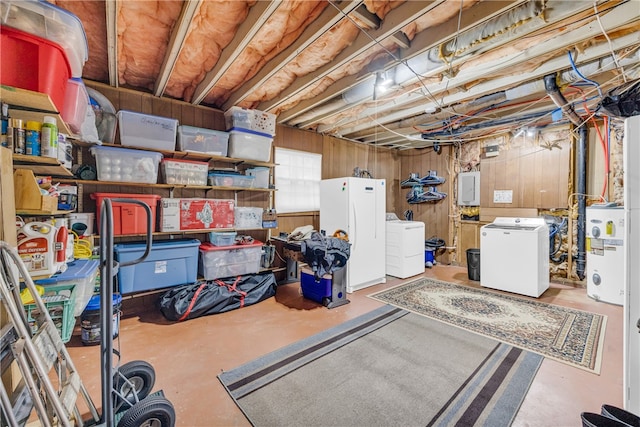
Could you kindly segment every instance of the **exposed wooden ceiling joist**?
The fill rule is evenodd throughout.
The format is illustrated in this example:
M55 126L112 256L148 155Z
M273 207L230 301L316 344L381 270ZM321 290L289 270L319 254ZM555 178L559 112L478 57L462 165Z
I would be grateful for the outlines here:
M333 27L337 23L344 18L344 15L361 6L362 0L341 1L339 9L330 8L326 8L318 18L306 28L300 38L303 42L293 44L277 55L253 77L242 85L227 101L223 108L226 109L241 102L243 100L257 88L262 85L291 61L302 51Z
M467 13L463 14L459 23L456 16L435 27L417 34L409 47L398 54L404 60L414 57L439 44L444 42L454 36L458 30L458 24L460 24L460 32L465 31L481 23L488 18L496 16L523 2L525 0L516 0L512 1L498 1L482 2L472 9L473 13ZM339 95L347 89L358 83L359 76L348 76L337 82L324 92L316 97L301 101L298 105L280 114L278 120L283 123L287 123L291 119L312 109ZM315 119L298 124L301 128L306 128L330 115L318 115Z
M390 11L378 29L366 32L360 32L355 41L335 57L333 61L321 67L315 72L300 77L277 97L269 101L260 104L258 108L268 111L272 110L309 87L332 72L358 57L362 53L391 36L418 17L427 13L440 4L444 0L408 1Z
M158 77L155 82L154 93L155 96L162 96L165 90L167 83L176 63L178 56L184 45L193 17L198 10L201 4L201 0L186 0L183 4L182 11L174 28L169 43Z
M250 10L247 17L240 26L237 32L237 36L223 51L214 68L208 72L204 79L198 84L192 98L191 103L198 104L204 99L211 89L231 66L236 58L247 46L265 22L276 10L280 3L277 2L258 1Z

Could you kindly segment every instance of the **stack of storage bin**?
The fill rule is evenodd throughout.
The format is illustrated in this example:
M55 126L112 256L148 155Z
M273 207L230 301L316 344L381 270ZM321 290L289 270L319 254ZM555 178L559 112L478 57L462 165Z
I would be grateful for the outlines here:
M48 94L59 112L74 132L78 132L85 117L88 101L88 95L81 78L84 65L88 58L88 44L82 23L75 15L48 2L24 1L3 1L0 5L0 30L2 51L0 78L1 84Z
M274 114L263 112L258 110L246 109L235 106L224 112L226 127L229 132L229 139L228 156L230 157L269 162L271 154L271 147L275 133L276 125L275 121L276 117Z

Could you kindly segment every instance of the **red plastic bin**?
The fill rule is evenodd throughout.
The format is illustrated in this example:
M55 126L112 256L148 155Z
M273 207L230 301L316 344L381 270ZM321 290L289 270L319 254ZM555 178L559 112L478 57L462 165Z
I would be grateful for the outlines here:
M64 50L58 45L50 41L10 27L0 26L0 43L2 47L0 57L0 84L48 94L59 112L63 111L68 79L71 79L71 69Z
M116 202L112 202L113 216L113 228L114 235L139 234L146 234L147 220L145 209L141 206L128 203ZM160 196L148 194L132 194L110 193L92 193L90 197L96 201L96 216L98 233L100 233L100 213L102 202L105 198L111 199L118 198L135 199L143 202L150 206L151 210L152 224L152 231L156 231L156 214L157 206Z

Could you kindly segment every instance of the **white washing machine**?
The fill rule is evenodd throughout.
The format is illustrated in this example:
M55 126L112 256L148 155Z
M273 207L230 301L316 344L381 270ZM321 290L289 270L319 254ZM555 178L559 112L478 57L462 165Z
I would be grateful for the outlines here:
M497 217L493 223L481 226L480 241L480 286L521 294L538 298L549 286L549 230L544 218L511 218Z
M623 305L624 299L624 280L625 276L624 261L624 255L625 249L624 242L625 224L623 207L608 205L593 205L586 208L586 246L587 252L586 257L587 291L588 296L596 300L619 305Z
M425 264L424 260L425 254L424 250L425 238L425 223L417 221L393 220L388 220L386 223L386 274L400 278L406 278L424 273L425 269Z

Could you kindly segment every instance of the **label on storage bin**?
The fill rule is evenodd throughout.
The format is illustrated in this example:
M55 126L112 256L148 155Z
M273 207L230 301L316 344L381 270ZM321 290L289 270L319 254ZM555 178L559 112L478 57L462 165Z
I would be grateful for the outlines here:
M196 198L178 199L163 198L161 201L161 231L194 230L202 229L233 228L234 224L234 211L235 201L228 199L200 199Z
M167 271L167 261L165 260L161 261L156 261L155 264L154 273L159 274L166 273Z

